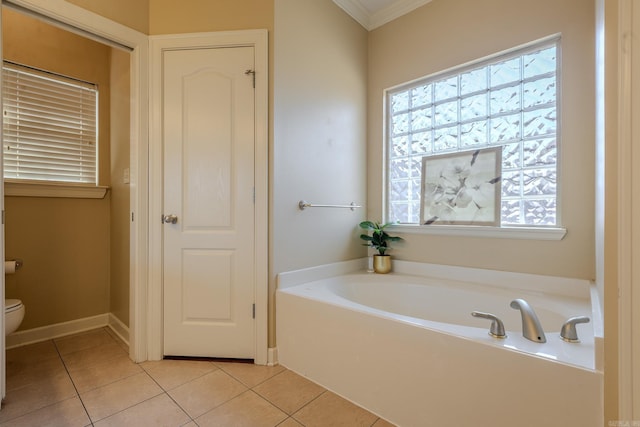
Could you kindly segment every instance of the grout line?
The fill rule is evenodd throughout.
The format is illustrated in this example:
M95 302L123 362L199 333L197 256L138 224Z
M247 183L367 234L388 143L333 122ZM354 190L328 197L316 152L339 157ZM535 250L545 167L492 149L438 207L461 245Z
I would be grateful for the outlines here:
M69 378L73 386L77 396L90 422L90 425L93 426L93 421L77 388L72 376L71 376L66 363L65 363L64 359L61 354L57 344L53 338L52 342L60 359Z
M292 420L298 424L304 427L304 423L303 425L301 422L289 415L281 422L279 423L274 427L277 427L283 425L286 421L291 420Z
M281 424L285 421L290 418L293 418L291 414L287 413L286 411L279 407L274 403L269 400L256 391L251 388L248 390L275 408L279 410L284 414L286 415L286 418L281 422L276 425L276 426ZM294 419L297 422L302 425L302 423Z
M214 372L217 370L221 370L217 365L213 364L215 368L207 372L202 374L176 386L171 389L166 389L160 384L155 380L149 371L148 371L142 366L144 362L136 364L141 367L142 371L146 373L163 391L167 393L172 390L174 390L197 379L201 378ZM164 359L159 362L161 362L164 360L172 360L170 359Z
M115 412L97 420L95 421L97 422L105 420L111 417L135 407L160 396L163 394L167 394L161 392L144 400L133 405ZM189 416L188 414L185 415Z
M223 368L222 365L217 365L220 370L221 370L248 388L251 389L260 385L266 382L285 371L286 371L286 368L285 368L279 372L277 372L271 376L253 385L252 386L244 382L240 377L241 375L237 376Z
M319 395L312 399L308 402L303 405L291 415L293 418L293 415L299 412L304 408L311 404L313 402L318 399L323 395L329 391L323 387L323 390Z
M143 371L152 381L158 385L158 386L168 398L176 404L178 408L180 408L187 416L190 420L190 421L196 423L197 426L197 424L195 420L177 401L170 395L168 391L163 388L154 377L141 366L141 367ZM181 386L178 386L174 388L177 388ZM188 424L190 423L184 423L186 424L184 425Z
M255 387L257 387L265 382L274 378L286 371L286 369L274 375L267 380L263 381L262 383L258 384L255 386L250 388L249 390L253 392L270 404L277 408L279 410L286 414L289 418L291 418L293 414L290 414L285 410L258 392L258 391L254 390Z
M246 390L224 402L212 408L199 416L198 418L203 416L227 404L238 398L244 394L248 392L251 392L256 393L251 390L252 389L247 388L247 390ZM195 419L192 420L197 424L197 423Z
M163 393L166 394L168 398L176 404L176 406L186 414L190 421L198 425L198 424L194 418L174 399L168 392ZM189 423L189 422L186 423L182 425L190 424Z
M227 400L213 407L204 413L195 418L198 418L220 407L237 398L248 391L252 391L250 387L249 387L226 372L218 367L218 370L224 375L228 376L232 380L238 383L243 386L245 390ZM197 425L197 421L183 408L174 400L174 401L192 420ZM205 375L211 374L216 371L212 371ZM167 394L171 399L171 394L170 396L168 392ZM188 384L190 381L184 384ZM197 379L203 376L196 378Z

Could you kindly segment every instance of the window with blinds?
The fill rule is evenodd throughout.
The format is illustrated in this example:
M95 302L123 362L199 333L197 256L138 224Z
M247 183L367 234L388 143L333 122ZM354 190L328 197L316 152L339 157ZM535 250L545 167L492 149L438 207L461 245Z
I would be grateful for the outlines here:
M55 181L59 182L97 184L97 113L98 91L96 85L33 69L5 61L3 65L3 133L4 179Z

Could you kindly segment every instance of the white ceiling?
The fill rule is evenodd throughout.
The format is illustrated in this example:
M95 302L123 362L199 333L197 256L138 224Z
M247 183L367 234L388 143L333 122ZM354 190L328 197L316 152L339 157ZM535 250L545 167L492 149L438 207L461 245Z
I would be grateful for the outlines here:
M332 0L340 7L368 30L372 30L405 14L431 1L432 0Z

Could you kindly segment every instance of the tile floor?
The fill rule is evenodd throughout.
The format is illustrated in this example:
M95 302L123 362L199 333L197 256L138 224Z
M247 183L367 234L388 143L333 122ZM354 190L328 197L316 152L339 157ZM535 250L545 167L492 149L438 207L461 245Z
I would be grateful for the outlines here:
M135 364L129 360L127 346L106 327L80 334L13 349L7 351L7 395L0 411L0 426L119 426L231 426L235 427L358 426L390 427L389 423L281 366L270 367L234 362L179 360L154 361Z

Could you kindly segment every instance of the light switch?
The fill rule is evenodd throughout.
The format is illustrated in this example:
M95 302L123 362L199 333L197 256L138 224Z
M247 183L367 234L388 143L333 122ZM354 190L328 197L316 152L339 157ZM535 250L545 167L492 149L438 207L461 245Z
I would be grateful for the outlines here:
M125 184L129 184L130 182L130 170L129 168L125 168L123 171L123 183Z

